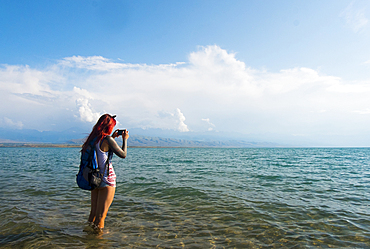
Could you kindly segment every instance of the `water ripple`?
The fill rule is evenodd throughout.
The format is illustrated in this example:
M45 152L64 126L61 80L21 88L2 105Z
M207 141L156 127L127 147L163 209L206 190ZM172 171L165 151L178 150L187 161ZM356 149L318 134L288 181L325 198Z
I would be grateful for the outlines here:
M130 149L129 155L124 161L115 157L113 162L117 175L118 185L115 198L106 220L106 233L97 237L85 224L89 210L89 192L78 189L75 183L79 157L79 149L63 148L0 148L3 163L0 173L7 182L3 187L0 197L0 214L3 218L0 222L0 248L116 248L254 248L269 247L286 248L336 247L370 248L370 165L370 149L187 149Z

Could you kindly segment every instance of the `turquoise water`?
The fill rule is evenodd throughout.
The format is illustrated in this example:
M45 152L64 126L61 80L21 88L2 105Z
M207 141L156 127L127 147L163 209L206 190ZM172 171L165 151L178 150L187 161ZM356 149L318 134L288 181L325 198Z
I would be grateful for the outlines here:
M117 177L117 188L115 198L107 216L105 232L100 236L84 230L89 210L89 192L77 188L74 177L78 170L79 148L0 148L2 189L0 196L0 248L7 248L273 248L370 248L370 149L365 148L279 149L180 149L130 148L128 157L124 160L114 157L113 162Z

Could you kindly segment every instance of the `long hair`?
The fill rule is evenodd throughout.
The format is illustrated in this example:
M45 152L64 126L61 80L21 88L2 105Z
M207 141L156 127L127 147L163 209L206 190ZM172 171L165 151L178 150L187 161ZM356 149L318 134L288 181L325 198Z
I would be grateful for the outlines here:
M91 141L95 138L97 138L94 144L94 145L100 141L104 136L109 135L111 134L116 124L115 116L112 116L108 114L103 114L99 119L93 128L91 132L82 146L82 151L85 151L88 147Z

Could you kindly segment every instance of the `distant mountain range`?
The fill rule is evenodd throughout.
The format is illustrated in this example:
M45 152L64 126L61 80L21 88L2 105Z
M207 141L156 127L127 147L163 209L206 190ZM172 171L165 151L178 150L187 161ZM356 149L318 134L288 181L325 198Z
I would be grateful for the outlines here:
M158 129L147 130L133 129L130 132L130 136L128 145L131 147L235 147L239 148L256 147L277 147L278 144L262 142L249 142L242 139L236 139L231 136L228 137L221 133L222 135L215 133L177 133L173 131L165 131ZM29 130L25 129L21 130L9 130L0 128L0 146L45 146L45 144L61 146L80 146L88 134L78 129L71 129L59 132L51 131L45 131ZM161 136L149 136L152 134L157 134ZM121 139L119 137L116 141L120 143ZM149 135L140 135L137 133L143 133Z
M153 137L136 135L131 135L128 141L129 147L221 147L225 148L226 147L241 148L246 147L244 148L251 147L275 147L279 145L271 143L266 143L248 142L240 140L234 140L212 141L204 141L190 140L170 138ZM67 143L71 145L74 144L82 144L83 140L72 140ZM121 143L121 139L119 137L116 142Z

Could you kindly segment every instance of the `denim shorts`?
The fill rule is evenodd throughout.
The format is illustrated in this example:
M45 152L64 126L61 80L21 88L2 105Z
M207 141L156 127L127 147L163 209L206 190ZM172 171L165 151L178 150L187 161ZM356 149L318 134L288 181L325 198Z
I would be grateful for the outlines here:
M98 188L102 188L105 187L110 186L110 185L103 181L101 181L101 183Z

